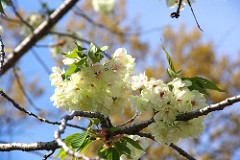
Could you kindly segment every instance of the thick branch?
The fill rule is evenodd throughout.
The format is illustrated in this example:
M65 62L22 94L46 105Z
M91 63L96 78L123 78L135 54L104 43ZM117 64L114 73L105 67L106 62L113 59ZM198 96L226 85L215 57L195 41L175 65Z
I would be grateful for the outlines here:
M69 115L67 115L62 118L61 123L59 127L59 129L54 132L54 137L59 146L61 146L68 155L75 156L75 157L87 160L90 160L90 158L85 156L85 155L80 154L67 146L67 145L61 138L61 134L63 134L65 130L67 123L68 120L72 120L74 117L75 116L80 116L92 118L99 118L100 120L102 119L102 115L98 112L96 113L90 112L74 111Z
M0 36L0 44L1 48L0 53L0 77L1 77L3 69L4 59L5 57L4 46L1 35Z
M31 47L35 45L37 41L44 37L46 35L47 35L50 30L66 13L75 5L78 0L66 0L61 6L50 15L49 19L45 20L39 27L35 29L33 33L27 37L16 47L11 55L9 55L4 65L3 72L4 73L16 63Z
M176 118L177 121L187 121L201 116L206 115L211 112L213 111L222 110L226 107L231 105L240 101L240 95L232 97L231 97L224 100L218 103L214 104L212 104L206 107L199 110L198 110L191 112L183 114L179 114Z
M26 151L43 150L54 150L58 148L60 148L60 147L55 140L54 141L46 142L27 143L12 143L0 144L0 151L4 151L19 150Z

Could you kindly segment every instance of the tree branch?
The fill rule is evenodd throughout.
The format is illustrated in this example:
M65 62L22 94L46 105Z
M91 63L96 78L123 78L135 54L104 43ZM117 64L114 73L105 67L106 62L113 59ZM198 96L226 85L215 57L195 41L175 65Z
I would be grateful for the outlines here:
M4 59L5 57L4 46L3 41L1 35L0 36L0 44L1 48L0 53L0 77L1 77L3 70Z
M42 24L37 27L32 34L27 37L14 49L12 54L9 55L4 65L3 72L4 73L16 63L30 48L36 44L36 42L46 35L47 35L50 30L66 13L75 5L78 0L65 0L63 4L50 15L49 19L45 20Z
M198 110L191 112L183 114L179 114L176 118L177 121L187 121L201 116L206 115L211 112L213 111L222 110L226 107L231 105L240 101L240 95L232 97L231 97L224 100L218 103L214 104L212 104L206 107L199 110Z
M0 151L4 151L19 150L26 151L43 150L54 150L58 148L60 148L60 147L55 140L54 141L46 142L27 143L12 143L0 144Z
M54 132L54 137L59 146L61 146L68 155L74 156L78 158L81 158L86 160L90 160L90 158L85 156L85 155L80 154L67 146L67 145L61 138L61 134L63 134L65 130L67 123L68 120L72 120L75 116L79 116L93 118L99 118L101 122L103 121L107 121L104 117L104 115L103 115L99 112L93 113L95 112L88 112L78 111L74 111L69 115L67 115L62 118L61 123L59 127L59 129ZM107 124L104 125L108 126ZM104 120L102 119L104 118ZM104 123L106 122L102 122Z

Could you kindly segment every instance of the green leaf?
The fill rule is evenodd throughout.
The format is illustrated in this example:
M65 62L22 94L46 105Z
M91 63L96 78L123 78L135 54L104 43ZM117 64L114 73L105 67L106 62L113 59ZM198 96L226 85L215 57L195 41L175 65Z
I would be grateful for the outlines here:
M184 70L181 70L176 73L177 76L181 74L183 71Z
M64 141L68 146L70 146L72 139L73 139L79 135L81 133L77 133L73 134L65 138Z
M105 144L101 143L98 149L98 156L102 158L106 159L106 154L105 156L106 150L104 147L103 149L103 145Z
M122 153L123 154L127 155L128 157L131 153L131 151L126 145L126 143L114 142L116 143L114 143L118 151Z
M103 46L105 47L101 47L101 51L103 52L107 50L108 50L109 47L107 46Z
M65 138L64 142L68 145L67 146L71 147L71 140L73 139L81 133L76 133L74 134L73 134ZM63 148L61 148L59 152L54 158L58 158L56 157L61 156L60 160L61 159L62 160L66 158L68 154L65 152Z
M169 65L172 70L176 73L176 72L175 68L174 63L171 57L168 53L163 45L162 46L162 47L165 52Z
M78 51L88 50L86 48L82 48L77 42L76 39L74 42L77 47Z
M188 78L182 78L182 80L190 80L192 82L192 86L188 87L190 90L194 90L194 89L199 91L200 92L209 96L209 94L207 90L205 89L217 90L215 91L222 92L228 92L224 90L223 90L218 87L212 82L206 79L199 77L192 77Z
M171 68L167 67L167 72L170 78L175 78L177 75L176 74Z
M2 1L0 1L0 13L6 16L6 15L3 8L2 3Z
M119 160L120 158L120 156L117 150L115 149L117 148L110 147L106 150L106 154L105 152L107 159L108 160Z
M79 150L82 146L84 142L85 141L88 134L88 132L84 131L84 132L79 134L79 135L72 139L71 144L72 148L75 150Z
M137 142L132 139L128 137L125 136L121 138L121 139L125 140L133 146L138 149L143 150L144 150Z
M66 76L70 76L71 74L75 72L75 71L78 67L74 64L70 64L72 65L68 65L71 67L68 69L67 68Z
M90 43L90 48L88 52L88 56L89 56L93 64L94 64L101 61L104 57L105 56L101 55L102 50L98 47L92 43Z
M78 58L78 54L77 51L79 51L75 48L70 54L65 54L66 57L71 58L73 59Z
M87 138L82 145L77 151L81 152L80 153L84 151L86 148L87 150L87 148L92 142L93 141L89 138Z
M187 88L191 91L194 90L198 90L199 92L208 96L210 96L209 92L205 89L202 85L195 81L192 81L192 85Z

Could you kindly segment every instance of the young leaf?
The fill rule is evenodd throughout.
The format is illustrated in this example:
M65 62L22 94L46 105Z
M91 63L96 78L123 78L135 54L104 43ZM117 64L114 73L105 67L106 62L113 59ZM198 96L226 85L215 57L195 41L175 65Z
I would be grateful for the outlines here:
M75 48L70 54L66 54L63 56L67 56L66 57L74 59L78 57L77 49Z
M171 68L167 67L167 72L170 78L175 78L177 75L176 74Z
M70 146L71 144L71 140L73 139L81 133L76 133L74 134L73 134L65 138L64 142L68 145L66 146L72 147ZM66 158L68 154L65 152L63 148L61 148L59 152L54 158L59 157L57 156L61 156L60 160L61 159L62 160Z
M171 57L168 53L163 45L162 46L162 47L165 52L169 65L172 70L176 73L176 72L175 68L174 63Z
M75 150L79 150L82 146L84 142L85 141L88 134L88 132L84 131L84 132L79 134L79 135L72 139L71 144L72 148Z
M128 156L131 154L131 150L126 146L126 143L114 142L116 143L114 143L116 147L119 152Z
M82 146L77 149L77 151L81 152L80 153L84 151L92 142L93 141L89 138L87 138L82 145Z
M65 152L63 148L61 148L58 154L54 157L52 158L58 158L56 157L60 156L60 160L62 160L66 158L68 154Z
M184 70L181 70L177 72L176 75L176 76L180 75L183 71Z
M104 46L100 48L103 53L104 51L108 50L108 46Z
M82 48L77 42L78 41L74 41L74 42L77 47L78 51L88 50L86 48Z
M138 149L143 150L143 149L137 142L132 139L128 137L125 136L121 138L121 139L125 140L133 146Z
M105 56L101 55L101 51L102 53L101 49L92 43L90 44L90 48L88 54L88 55L90 58L93 64L94 64L101 61L101 59L105 58L103 57Z
M110 147L106 150L106 154L107 160L120 160L120 156L117 150L115 149L117 148Z
M6 15L3 8L2 3L0 0L0 13L6 16Z
M107 150L103 148L103 144L104 146L103 142L102 145L101 143L98 149L98 156L102 158L106 159L106 154L105 156L106 151Z
M67 77L71 75L73 72L74 74L74 72L77 68L78 67L74 64L68 65L70 66L69 70L68 68L66 74Z

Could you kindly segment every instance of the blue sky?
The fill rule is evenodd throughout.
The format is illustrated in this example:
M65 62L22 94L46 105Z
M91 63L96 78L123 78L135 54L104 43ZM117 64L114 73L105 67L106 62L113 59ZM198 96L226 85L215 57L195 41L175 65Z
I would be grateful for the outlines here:
M203 41L213 41L216 50L219 55L226 54L233 59L237 57L237 54L240 48L240 43L239 39L240 35L240 22L239 18L240 12L240 0L196 0L196 3L193 4L193 8L197 17L199 23L204 31L202 34L203 36ZM197 27L194 19L188 6L186 6L184 10L181 11L181 16L177 19L170 18L170 13L174 11L174 9L167 8L164 0L160 2L157 0L127 0L127 12L129 20L139 15L139 22L142 26L142 30L146 30L158 27L163 27L170 24L176 31L182 22L186 23L187 30L191 30L195 27ZM20 61L22 71L24 75L29 75L26 80L30 81L34 78L30 75L37 70L40 72L41 76L40 83L46 86L46 90L45 95L37 99L36 102L39 106L52 112L57 112L56 108L52 106L49 97L54 93L54 88L50 86L50 82L48 76L32 55L30 51L22 57ZM29 118L29 124L22 125L28 130L26 132L14 134L11 140L13 142L25 142L27 143L39 141L46 141L53 140L53 133L57 128L57 126L53 126L41 123L41 128L31 121L35 118ZM18 160L33 159L41 159L41 157L31 153L19 151L12 151L14 152L0 153L0 159L9 159L10 156L14 160L16 155ZM160 41L161 35L161 30L154 32L152 32L143 36L141 40L150 42L152 48L156 48ZM39 9L38 2L37 0L31 1L22 0L17 3L23 8L30 12ZM48 67L50 68L55 65L49 56L49 50L42 48L35 48L35 49L47 63ZM58 7L62 2L61 0L56 0L54 1L48 1L50 7ZM69 129L65 135L77 132L77 130ZM9 136L0 137L0 140L10 141ZM50 39L47 38L39 44L48 44ZM62 115L54 117L53 121L59 121ZM63 23L69 16L65 16L60 23ZM42 153L47 153L46 151Z

